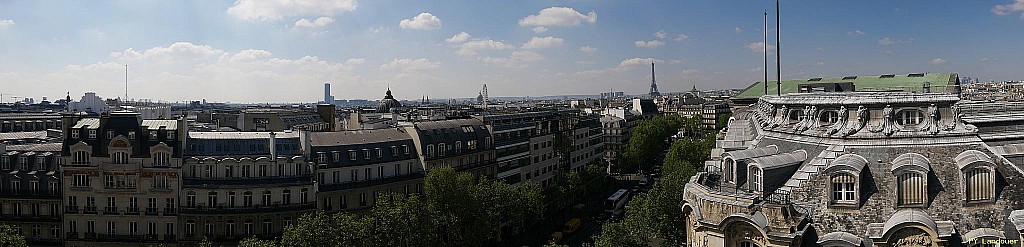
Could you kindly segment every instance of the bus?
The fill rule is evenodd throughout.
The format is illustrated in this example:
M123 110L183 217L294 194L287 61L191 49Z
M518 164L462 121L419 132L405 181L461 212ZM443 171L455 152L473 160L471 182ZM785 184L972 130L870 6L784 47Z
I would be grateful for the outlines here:
M605 212L613 212L620 209L627 203L628 199L628 190L624 189L620 189L611 195L605 202Z

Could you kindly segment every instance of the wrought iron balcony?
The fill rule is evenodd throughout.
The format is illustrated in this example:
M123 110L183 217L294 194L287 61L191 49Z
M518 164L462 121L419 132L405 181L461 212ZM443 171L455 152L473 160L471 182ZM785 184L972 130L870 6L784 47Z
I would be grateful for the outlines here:
M294 211L311 210L316 209L315 203L310 202L308 203L278 204L272 205L256 205L248 207L225 207L221 206L215 207L206 207L201 205L194 207L182 207L181 209L182 213L189 214L216 214L239 213L260 213L279 212Z
M423 178L424 174L420 172L402 175L382 178L380 179L365 180L359 181L342 183L334 184L323 184L319 185L319 191L335 191L366 187L379 185L386 184L403 181Z
M83 212L83 213L88 214L96 214L97 212L97 207L95 206L85 206Z

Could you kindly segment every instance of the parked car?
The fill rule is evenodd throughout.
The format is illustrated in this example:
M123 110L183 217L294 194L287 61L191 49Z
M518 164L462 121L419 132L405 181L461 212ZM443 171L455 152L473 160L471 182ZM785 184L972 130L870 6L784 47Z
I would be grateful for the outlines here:
M564 226L563 231L565 234L569 234L573 233L579 229L581 224L581 220L578 218L573 218L566 222Z

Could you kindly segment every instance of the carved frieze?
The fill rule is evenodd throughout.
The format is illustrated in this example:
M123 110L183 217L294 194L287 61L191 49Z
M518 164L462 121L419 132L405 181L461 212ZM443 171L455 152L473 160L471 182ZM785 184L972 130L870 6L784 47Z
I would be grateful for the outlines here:
M838 112L838 118L836 122L832 123L826 131L826 135L830 136L835 134L844 128L848 124L849 116L849 112L846 106L841 106Z

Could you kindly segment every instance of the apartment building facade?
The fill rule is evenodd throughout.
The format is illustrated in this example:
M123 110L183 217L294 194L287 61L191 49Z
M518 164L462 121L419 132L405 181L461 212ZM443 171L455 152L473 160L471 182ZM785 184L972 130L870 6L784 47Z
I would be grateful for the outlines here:
M48 144L0 145L0 224L12 225L16 232L24 236L28 244L34 246L60 246L63 233L61 233L61 184L59 164L61 143L46 143Z

